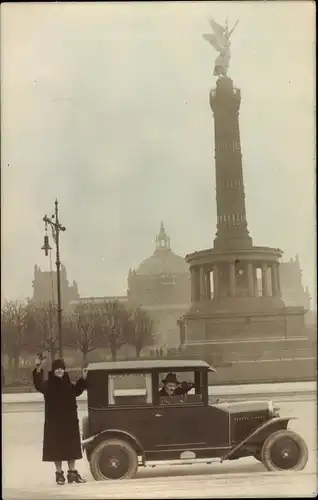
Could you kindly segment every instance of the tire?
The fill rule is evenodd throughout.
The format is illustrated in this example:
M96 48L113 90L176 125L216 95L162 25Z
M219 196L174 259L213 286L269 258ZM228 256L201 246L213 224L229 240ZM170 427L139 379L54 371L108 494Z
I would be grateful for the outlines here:
M296 471L300 471L304 469L308 460L308 448L303 438L293 431L284 429L276 432L269 436L264 443L261 452L261 458L264 465L268 471L285 471L289 470Z
M136 452L128 442L118 439L110 439L100 442L92 451L90 457L90 467L92 475L96 481L110 480L129 479L135 476L138 468L138 457Z

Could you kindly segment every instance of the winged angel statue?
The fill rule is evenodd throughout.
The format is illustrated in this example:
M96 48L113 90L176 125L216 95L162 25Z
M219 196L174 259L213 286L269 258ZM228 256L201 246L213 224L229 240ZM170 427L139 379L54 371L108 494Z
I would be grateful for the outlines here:
M203 38L207 41L219 52L219 56L217 58L215 62L214 73L215 76L226 76L228 71L231 53L230 50L230 44L231 46L230 38L236 27L238 23L238 20L233 28L229 32L228 25L227 20L224 27L215 22L212 17L209 22L214 34L204 34Z

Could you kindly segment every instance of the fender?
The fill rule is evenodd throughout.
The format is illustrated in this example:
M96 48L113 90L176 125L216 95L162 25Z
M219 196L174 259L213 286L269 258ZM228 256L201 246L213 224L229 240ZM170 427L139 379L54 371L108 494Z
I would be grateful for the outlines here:
M134 436L128 432L120 429L108 429L96 434L95 434L84 440L83 439L81 443L83 450L87 449L89 445L93 443L96 439L98 439L102 436L106 436L110 434L115 434L119 436L122 436L130 441L131 441L136 445L137 449L143 452L143 447L138 439Z
M271 427L276 425L280 423L286 423L287 421L286 428L288 423L290 420L294 420L297 418L295 417L274 417L266 422L256 429L245 438L245 439L235 446L230 450L222 457L221 458L221 463L225 460L227 459L237 451L245 444L249 442L255 437L260 434L265 430L268 431Z

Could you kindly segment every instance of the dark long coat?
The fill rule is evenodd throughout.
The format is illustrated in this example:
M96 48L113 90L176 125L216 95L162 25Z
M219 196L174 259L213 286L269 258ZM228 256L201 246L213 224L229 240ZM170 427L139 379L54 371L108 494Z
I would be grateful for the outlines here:
M81 459L82 453L77 408L76 397L81 395L86 388L86 380L80 378L75 384L70 381L69 375L66 372L61 380L52 373L54 372L49 372L48 380L44 381L43 369L39 372L35 369L33 372L33 380L35 388L44 395L45 405L45 416L42 461L67 461Z

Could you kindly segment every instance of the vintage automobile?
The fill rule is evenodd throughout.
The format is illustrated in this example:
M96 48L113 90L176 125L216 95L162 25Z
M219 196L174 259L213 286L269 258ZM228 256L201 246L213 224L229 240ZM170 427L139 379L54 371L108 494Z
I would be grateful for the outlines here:
M211 463L213 459L230 460L251 456L263 463L268 471L302 470L307 465L308 451L305 442L299 435L287 428L291 418L281 417L271 401L216 402L212 404L209 400L208 373L217 371L204 361L188 360L142 360L94 363L88 366L88 416L84 417L82 429L83 437L82 445L88 459L93 477L97 480L133 478L139 466L143 467L169 464ZM167 375L178 378L179 388L188 384L188 390L180 390L168 397L163 397L160 390L161 381ZM128 391L123 389L124 377L131 377L130 385L138 388Z

